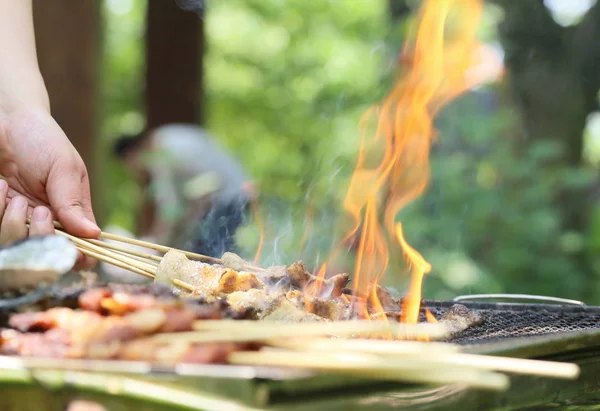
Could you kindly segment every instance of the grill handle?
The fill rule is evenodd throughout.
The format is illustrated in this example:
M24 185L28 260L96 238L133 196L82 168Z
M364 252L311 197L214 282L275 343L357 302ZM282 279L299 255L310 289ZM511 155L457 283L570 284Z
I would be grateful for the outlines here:
M553 303L567 305L585 306L585 304L580 301L555 297L534 295L522 294L474 294L470 295L457 296L452 301L467 301L488 300L493 299L516 300L525 300L534 301L540 303Z

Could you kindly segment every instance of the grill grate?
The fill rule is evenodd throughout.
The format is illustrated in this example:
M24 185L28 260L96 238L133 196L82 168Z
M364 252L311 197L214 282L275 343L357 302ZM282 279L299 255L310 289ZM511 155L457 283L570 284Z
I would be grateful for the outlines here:
M463 345L489 343L507 339L554 334L559 333L595 329L600 329L600 307L572 306L544 304L487 303L432 301L424 301L423 307L428 309L439 319L453 304L460 304L466 306L469 310L480 313L485 319L483 324L471 327L447 341Z

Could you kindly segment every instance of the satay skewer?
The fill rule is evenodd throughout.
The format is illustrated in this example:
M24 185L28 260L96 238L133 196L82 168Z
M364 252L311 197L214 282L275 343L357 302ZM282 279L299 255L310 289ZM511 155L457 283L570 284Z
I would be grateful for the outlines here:
M143 247L165 253L171 250L179 251L185 254L189 258L203 261L216 264L222 264L222 260L218 258L203 255L183 250L174 249L174 248L161 245L137 239L127 237L102 231L99 237L106 239L120 242ZM64 227L58 222L54 220L54 225L56 229L64 231Z
M416 358L406 359L398 359L353 353L342 353L304 352L289 350L269 349L256 352L233 352L228 357L228 362L232 364L303 368L333 372L360 377L417 383L427 383L439 385L454 384L462 384L474 387L503 391L509 386L509 379L506 375L484 370L473 369L468 367L458 367L445 364L428 363Z
M180 252L184 254L189 258L193 260L197 260L213 264L225 265L223 259L204 255L161 245L137 239L130 238L115 234L105 232L101 232L100 238L142 247L165 253L172 250ZM156 261L160 262L161 257L122 248L121 250L130 254L135 254ZM244 269L252 271L264 271L263 268L249 264L245 264ZM55 228L64 232L63 226L59 222L54 221ZM92 241L95 245L102 241L95 239L85 239ZM111 244L108 248L115 248L115 244ZM104 246L108 243L102 242Z

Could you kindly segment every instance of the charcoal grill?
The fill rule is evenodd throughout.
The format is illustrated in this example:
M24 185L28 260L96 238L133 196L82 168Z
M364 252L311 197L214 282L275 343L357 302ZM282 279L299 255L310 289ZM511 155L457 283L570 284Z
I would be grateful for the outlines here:
M600 307L587 306L576 301L525 296L516 296L520 299L543 301L520 303L511 295L508 302L481 302L482 296L477 296L478 301L472 301L473 297L462 297L454 301L424 301L422 305L438 316L457 302L483 315L486 321L481 325L472 327L447 341L462 345L465 352L528 358L539 358L577 363L581 368L581 375L575 382L524 376L511 376L511 386L508 391L499 393L469 389L459 386L431 387L375 381L295 370L254 367L181 365L172 369L157 369L146 363L26 360L0 356L0 380L5 388L0 399L0 410L62 410L71 399L82 398L98 401L111 410L162 410L166 409L239 410L274 410L289 411L313 409L342 410L504 410L589 409L600 404L600 316ZM29 399L30 408L24 406L23 397Z

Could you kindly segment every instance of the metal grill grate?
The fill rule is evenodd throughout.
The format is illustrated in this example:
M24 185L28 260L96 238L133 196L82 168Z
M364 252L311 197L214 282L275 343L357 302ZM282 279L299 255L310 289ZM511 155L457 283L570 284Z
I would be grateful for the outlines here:
M477 312L483 315L485 319L483 324L471 327L450 339L451 342L464 345L496 342L504 339L545 335L565 332L595 329L600 329L600 307L571 306L544 304L487 303L459 302L470 310ZM456 302L425 301L423 305L439 318Z

